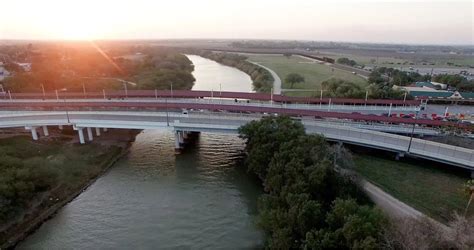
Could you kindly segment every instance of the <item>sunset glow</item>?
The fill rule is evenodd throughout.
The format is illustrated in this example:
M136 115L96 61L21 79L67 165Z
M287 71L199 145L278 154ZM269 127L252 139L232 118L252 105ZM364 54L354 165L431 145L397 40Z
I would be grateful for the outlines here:
M408 1L404 0L384 1L355 1L351 0L321 1L309 1L299 0L291 1L271 0L255 1L246 0L236 1L227 1L209 0L195 1L185 0L181 1L111 0L97 0L71 1L49 0L40 1L27 0L23 1L9 1L2 3L2 9L6 10L0 16L0 38L19 39L148 39L175 38L233 38L286 39L387 42L469 44L473 42L473 6L471 1Z

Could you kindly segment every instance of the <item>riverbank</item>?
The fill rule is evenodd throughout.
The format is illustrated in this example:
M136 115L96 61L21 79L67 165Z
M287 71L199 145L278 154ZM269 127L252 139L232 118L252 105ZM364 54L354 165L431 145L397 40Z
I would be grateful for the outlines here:
M447 223L453 220L454 213L463 214L465 208L469 198L463 194L463 186L469 179L468 174L464 171L451 168L442 164L429 163L422 160L408 159L403 159L399 161L392 160L380 153L375 156L368 154L358 153L353 155L356 167L356 171L369 181L391 195L403 202L434 219L443 223ZM471 208L467 215L472 215L474 212Z
M29 200L25 202L18 201L15 212L9 212L10 216L3 220L0 229L0 249L7 249L12 248L20 241L40 227L42 223L50 218L60 209L71 201L85 190L99 177L113 166L115 162L126 154L138 131L126 130L110 130L88 145L78 145L74 136L71 136L70 131L52 130L50 137L42 138L36 142L32 141L28 136L16 135L12 137L1 139L0 149L1 157L9 157L4 163L9 164L12 158L17 158L24 164L18 168L25 172L29 164L41 162L38 167L38 171L45 171L40 168L46 166L57 169L51 170L50 175L61 177L48 189L36 189L30 190ZM2 199L6 200L11 194L0 193ZM7 166L0 171L11 171ZM23 151L23 153L15 153L15 151ZM5 192L5 186L0 191ZM31 176L37 176L34 172ZM4 174L0 178L4 178Z
M253 87L255 91L260 92L270 92L273 87L274 79L271 73L267 70L251 62L247 61L247 57L242 55L225 53L216 53L208 51L202 51L199 56L212 60L227 66L234 67L244 72L250 76L253 82Z

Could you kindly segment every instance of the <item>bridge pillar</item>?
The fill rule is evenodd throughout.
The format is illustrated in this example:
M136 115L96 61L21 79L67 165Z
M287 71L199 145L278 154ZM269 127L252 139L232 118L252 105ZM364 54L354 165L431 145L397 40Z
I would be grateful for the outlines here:
M80 144L85 144L84 134L83 132L83 128L77 128L78 133L79 137L79 140Z
M100 128L96 127L95 129L97 137L98 136L100 136L101 135L100 130Z
M182 131L182 135L183 139L184 140L188 139L188 132L186 131Z
M401 158L404 157L404 153L402 152L398 152L395 157L395 158L397 161Z
M42 126L43 131L44 135L45 136L49 136L49 132L47 126Z
M37 132L36 127L32 127L30 128L33 140L36 140L34 141L38 140L38 136Z
M93 137L92 128L91 127L87 127L87 132L89 141L93 141Z
M182 146L181 139L181 135L180 131L175 131L175 153L179 154L181 152Z
M63 130L63 125L59 125L58 128L61 130Z
M106 132L109 130L107 128L103 128L103 131Z

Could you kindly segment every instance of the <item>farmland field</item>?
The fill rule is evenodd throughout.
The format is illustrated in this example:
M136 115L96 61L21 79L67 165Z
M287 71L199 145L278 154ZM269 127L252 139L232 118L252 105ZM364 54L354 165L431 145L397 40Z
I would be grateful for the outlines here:
M294 84L292 89L321 90L321 83L332 78L337 78L353 82L362 86L367 86L367 81L362 76L355 75L350 72L333 68L327 65L321 64L305 58L294 56L286 57L282 55L262 55L257 54L253 55L247 55L250 61L259 63L275 71L282 80L282 89L291 89L292 86L284 82L286 75L293 73L297 73L305 77L305 82L303 83ZM288 94L295 95L308 95L306 93L313 93L311 92L288 92Z

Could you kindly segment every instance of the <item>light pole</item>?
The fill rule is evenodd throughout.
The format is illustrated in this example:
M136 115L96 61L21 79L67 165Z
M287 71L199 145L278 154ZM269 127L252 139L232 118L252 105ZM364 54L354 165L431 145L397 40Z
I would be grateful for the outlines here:
M70 124L70 119L67 107L66 97L64 94L63 97L65 109L67 119L67 123ZM65 93L68 91L66 90L68 89L64 88L60 90L61 93Z
M87 98L86 90L84 82L82 84L83 90L84 98Z
M219 97L220 98L219 103L222 104L222 90L221 83L219 83L219 88L220 92Z
M414 134L414 132L415 128L418 115L419 111L418 109L415 114L415 122L413 124L412 130L409 143L407 152L409 153L411 148L413 138Z
M43 101L45 98L45 91L44 84L41 84L43 96Z
M171 99L172 97L173 99L173 84L171 81L170 86Z
M166 112L166 117L167 125L169 128L169 120L168 107L168 103L167 99L169 98L165 98L165 102Z
M125 97L128 98L128 92L127 85L126 81L123 81L123 84L125 93Z

